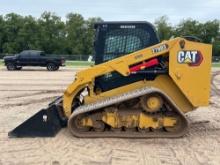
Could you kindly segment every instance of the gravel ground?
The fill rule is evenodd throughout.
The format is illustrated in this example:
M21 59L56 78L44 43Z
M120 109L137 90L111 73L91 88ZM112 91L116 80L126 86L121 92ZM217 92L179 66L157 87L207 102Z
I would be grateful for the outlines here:
M220 99L214 93L211 99L211 103L209 107L203 107L193 112L187 114L190 124L190 128L188 133L184 137L175 139L115 139L111 138L105 139L84 139L72 137L67 129L62 129L55 138L24 138L18 139L12 138L8 138L7 133L16 126L45 106L57 96L61 95L68 84L72 82L76 70L72 69L62 69L56 72L48 72L43 68L30 68L20 71L9 72L2 68L0 68L0 133L0 165L15 164L21 165L28 164L51 164L55 165L64 164L84 164L93 165L112 164L116 165L125 164L139 165L149 164L151 165L166 164L176 165L181 164L220 164L220 103ZM220 76L218 76L215 82L220 85Z

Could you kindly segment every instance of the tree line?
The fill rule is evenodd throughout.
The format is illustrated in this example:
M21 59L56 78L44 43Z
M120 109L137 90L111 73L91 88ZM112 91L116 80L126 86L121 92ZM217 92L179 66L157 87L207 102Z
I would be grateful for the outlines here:
M158 32L158 34L161 40L166 40L172 37L191 36L195 36L205 43L211 43L213 46L213 56L219 56L220 58L220 21L218 20L207 21L203 23L196 20L190 19L183 20L179 22L179 24L172 26L167 16L163 16L159 18L154 23Z
M52 54L76 54L74 55L82 54L87 55L92 54L93 48L92 49L93 43L94 31L93 27L95 22L104 21L100 18L96 17L85 20L80 14L70 13L66 16L66 20L64 22L60 17L53 13L49 12L45 12L37 19L31 16L23 16L13 13L8 14L4 16L0 15L0 54L10 54L19 52L23 50L32 49L43 50L47 53Z
M17 53L23 50L30 49L44 50L46 53L53 54L60 54L89 55L93 53L94 23L104 21L99 17L95 17L84 19L82 15L74 13L68 13L64 21L58 16L54 13L48 12L44 12L39 18L35 18L32 16L23 16L13 13L5 15L0 15L0 54L8 54ZM214 47L213 52L214 55L220 56L220 20L215 20L209 21L202 23L196 20L190 19L183 20L176 25L172 25L169 21L168 17L163 16L155 20L154 24L158 32L158 36L159 36L161 40L166 40L172 37L185 36L195 36L199 38L206 43L212 43Z

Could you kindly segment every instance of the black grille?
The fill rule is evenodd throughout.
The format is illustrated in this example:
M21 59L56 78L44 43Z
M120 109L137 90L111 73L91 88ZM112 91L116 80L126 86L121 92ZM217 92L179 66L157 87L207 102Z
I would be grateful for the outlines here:
M103 62L108 61L117 57L134 52L141 49L145 47L149 44L150 38L150 37L149 33L147 33L142 29L116 29L111 31L110 31L106 34L105 41L103 58Z

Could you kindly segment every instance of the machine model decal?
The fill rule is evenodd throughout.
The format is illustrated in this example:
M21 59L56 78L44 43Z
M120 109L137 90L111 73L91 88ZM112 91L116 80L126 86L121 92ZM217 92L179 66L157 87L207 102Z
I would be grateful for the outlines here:
M194 50L189 50L185 51L179 51L177 57L177 59L178 63L183 64L189 64L189 66L199 66L201 63L203 59L203 57L200 51Z
M164 45L161 45L152 49L153 54L154 53L158 53L168 49L168 45L166 44L162 44Z

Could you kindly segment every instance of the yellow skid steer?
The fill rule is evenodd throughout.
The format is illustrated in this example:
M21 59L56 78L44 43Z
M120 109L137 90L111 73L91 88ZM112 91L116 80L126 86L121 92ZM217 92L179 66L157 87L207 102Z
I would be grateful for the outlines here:
M48 108L42 110L10 132L9 137L46 137L55 136L58 131L63 127L68 126L69 131L75 136L80 137L123 137L136 138L159 137L179 137L185 134L188 127L188 123L184 114L188 112L192 111L201 106L206 106L209 104L211 69L212 45L202 43L195 37L189 37L176 38L160 42L153 26L147 22L102 22L95 25L96 32L94 44L95 60L95 66L81 71L76 74L75 79L67 88L62 96L50 103Z

